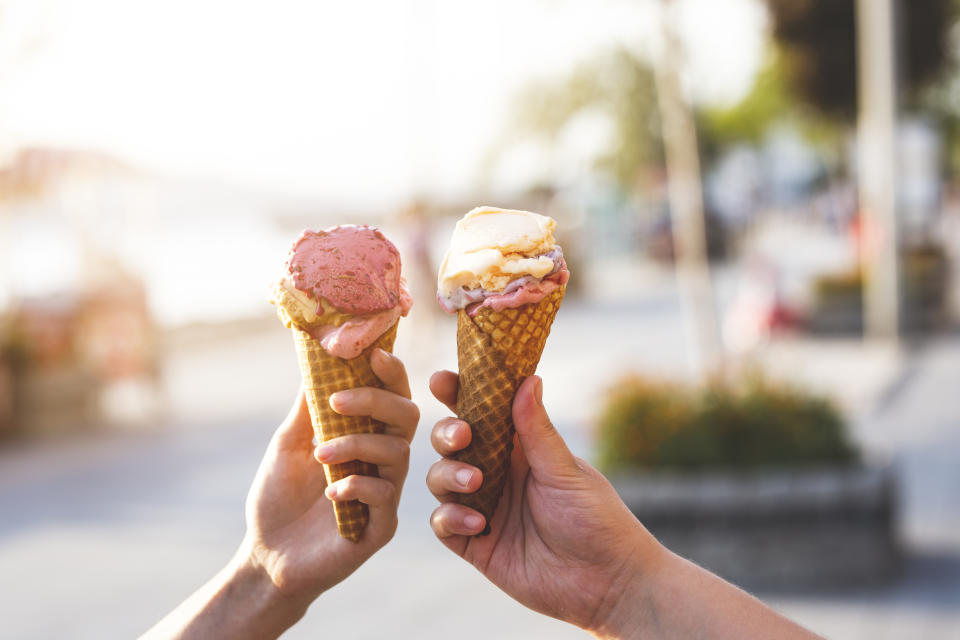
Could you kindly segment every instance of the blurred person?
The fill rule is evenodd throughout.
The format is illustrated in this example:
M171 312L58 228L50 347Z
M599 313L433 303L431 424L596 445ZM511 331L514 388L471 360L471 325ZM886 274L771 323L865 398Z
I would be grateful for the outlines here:
M551 423L542 403L542 380L532 375L519 387L513 403L513 417L517 431L507 483L492 521L490 535L477 537L486 524L481 513L455 502L456 494L475 492L482 484L481 470L449 457L467 446L472 437L469 424L451 417L438 420L431 434L432 445L444 457L430 468L426 483L441 504L430 517L434 533L449 549L475 566L485 577L528 608L575 625L603 638L695 637L700 638L814 638L818 637L783 617L753 597L663 547L628 510L609 482L586 462L573 456ZM434 396L455 413L458 379L452 371L439 371L429 380Z
M303 617L309 605L325 591L342 581L392 538L397 526L397 506L409 464L409 447L419 420L419 408L412 402L406 371L398 357L378 349L371 356L371 367L385 388L360 388L338 392L330 396L331 407L340 414L370 416L386 424L384 434L355 434L334 438L314 448L314 434L303 391L299 393L291 411L273 435L246 499L247 531L236 554L220 572L141 637L147 640L166 638L240 639L276 638ZM358 544L340 537L330 501L359 500L369 506L370 520ZM336 463L359 460L378 465L380 477L352 475L327 486L321 463Z

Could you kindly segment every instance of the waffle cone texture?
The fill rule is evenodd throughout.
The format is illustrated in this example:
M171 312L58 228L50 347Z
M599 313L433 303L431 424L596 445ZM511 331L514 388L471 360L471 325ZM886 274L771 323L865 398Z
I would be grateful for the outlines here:
M459 460L479 468L483 471L483 482L479 490L471 494L457 494L458 502L477 510L486 517L487 525L481 535L489 534L492 517L501 496L507 477L515 430L512 415L513 398L522 381L535 372L553 321L565 293L564 285L537 302L499 311L483 307L473 318L464 310L459 310L457 336L459 375L457 416L472 426L472 442L455 457Z
M280 318L292 331L302 377L303 387L314 432L320 443L340 436L359 433L383 433L386 425L367 416L344 416L333 411L329 404L329 398L334 392L360 387L383 387L382 383L373 372L370 365L370 357L374 349L379 348L392 353L399 322L395 323L357 357L347 360L328 354L319 341L297 327L296 304L283 290L274 292L274 299ZM348 501L334 501L333 506L339 534L353 542L358 542L369 520L369 511L367 505L356 500ZM322 465L328 485L350 475L357 474L378 477L377 466L357 460L345 463Z

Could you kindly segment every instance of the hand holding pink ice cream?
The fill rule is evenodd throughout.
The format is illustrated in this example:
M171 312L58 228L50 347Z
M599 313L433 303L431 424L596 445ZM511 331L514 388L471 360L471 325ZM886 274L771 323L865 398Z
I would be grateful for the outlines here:
M391 352L397 335L398 319L409 312L412 301L402 277L400 256L395 246L376 229L366 226L343 225L320 231L304 231L291 248L282 277L273 286L271 298L284 325L291 329L301 371L303 393L317 441L321 444L347 436L384 433L387 424L369 414L340 413L330 401L334 394L360 388L387 388L375 369L375 363L384 361L382 352ZM370 504L358 495L354 497L340 496L338 487L356 486L356 482L338 483L353 476L379 477L377 465L367 459L334 459L322 460L327 484L339 535L355 543L363 541L371 517Z

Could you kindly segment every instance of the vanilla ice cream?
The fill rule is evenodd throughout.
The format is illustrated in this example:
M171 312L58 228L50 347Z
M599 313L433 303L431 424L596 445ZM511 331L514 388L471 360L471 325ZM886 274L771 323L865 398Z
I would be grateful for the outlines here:
M560 247L554 241L553 232L557 224L552 218L531 212L485 207L474 208L457 223L449 249L441 265L438 276L438 302L449 312L468 307L475 311L480 305L495 306L514 306L538 300L555 288L565 283L569 276Z

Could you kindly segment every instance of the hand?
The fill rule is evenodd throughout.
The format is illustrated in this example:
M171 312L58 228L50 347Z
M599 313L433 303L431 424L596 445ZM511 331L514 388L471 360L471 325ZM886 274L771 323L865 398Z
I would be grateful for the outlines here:
M384 384L384 388L361 388L338 392L330 397L330 406L340 414L372 416L386 425L385 434L353 434L332 439L314 449L312 443L314 434L303 393L299 396L290 414L274 435L247 498L247 544L253 557L266 571L281 593L299 597L305 595L312 599L347 576L392 538L397 526L397 506L408 468L410 443L419 420L419 409L412 401L405 368L398 358L382 350L375 350L371 358L371 368ZM329 500L358 500L369 505L370 520L359 542L354 543L339 536L332 507ZM321 463L337 463L358 460L378 464L380 478L352 475L327 487Z
M474 536L485 527L482 514L452 501L454 494L474 492L482 484L481 470L446 457L432 466L426 484L441 504L432 514L431 527L446 546L471 563L496 585L523 604L535 610L598 633L609 633L623 613L618 607L636 587L642 576L654 570L666 552L633 516L604 477L584 461L572 455L550 421L542 404L542 380L535 376L527 378L516 393L512 412L517 433L504 492L490 524L492 533L483 537ZM468 445L471 438L470 425L454 418L445 418L436 424L432 433L432 445L442 456L450 456ZM440 371L430 379L430 388L435 397L455 412L458 378L450 371Z
M446 457L433 465L428 475L427 485L442 504L434 512L430 522L439 539L517 601L535 610L582 627L600 637L631 638L664 638L687 637L726 639L778 638L804 640L819 637L781 616L746 593L662 547L632 515L603 476L584 461L573 456L551 424L542 404L542 381L534 375L523 382L514 399L513 416L517 434L504 493L492 518L490 536L476 537L485 524L480 513L450 501L455 494L475 491L481 484L480 470ZM469 424L448 418L438 421L432 433L432 443L439 453L447 457L469 445L471 435ZM430 387L435 396L455 412L458 378L453 372L440 371L431 378Z
M308 606L323 591L343 580L392 537L397 527L397 505L408 467L410 443L419 420L419 410L412 401L405 370L399 358L378 349L371 355L371 367L385 388L358 388L335 393L330 398L331 408L344 415L368 415L386 424L385 434L348 435L331 440L314 449L312 442L314 434L303 393L299 394L289 415L273 435L249 493L246 505L247 532L239 549L227 566L141 637L145 639L196 638L264 639L278 637L304 615ZM330 500L360 500L369 506L370 520L358 544L340 538ZM380 478L353 475L327 486L320 461L334 463L356 460L378 464Z

